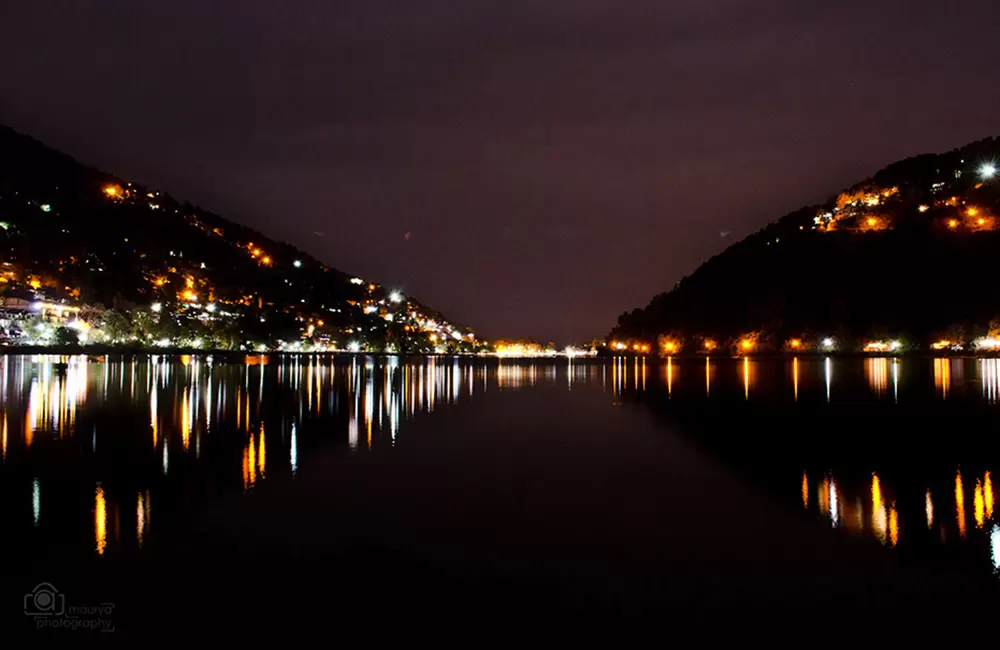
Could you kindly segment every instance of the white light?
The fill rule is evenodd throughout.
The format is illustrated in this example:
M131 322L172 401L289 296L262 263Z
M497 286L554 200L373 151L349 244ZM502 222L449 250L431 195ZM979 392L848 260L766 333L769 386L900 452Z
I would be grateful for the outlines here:
M390 313L387 313L384 317L385 321L393 322L394 320L394 314Z
M364 280L360 278L355 277L350 280L351 284L359 285L364 284Z
M822 340L822 345L824 349L831 349L835 346L836 342L832 337L827 337Z
M371 305L364 307L364 313L366 314L370 314L375 312L379 309L375 306Z
M302 266L302 264L301 260L296 260L293 262L293 266L296 268L301 268Z
M897 340L892 340L894 341L890 341L888 348L893 351L898 350L901 346L901 342Z
M996 166L991 163L986 163L981 166L979 170L980 177L987 179L992 178L996 174L997 170Z
M158 302L154 303L152 303L150 307L153 312L159 313L162 309L162 304Z
M354 341L350 341L352 342L349 342L347 347L348 351L353 352L357 352L360 350L360 346L358 342Z
M211 312L215 312L216 310L216 305L213 303L209 303L206 307L207 311Z
M161 347L165 347L169 346L171 342L169 338L164 338L157 341L157 345Z
M195 338L191 343L192 347L196 348L200 348L202 344L202 339L198 338Z
M991 553L993 562L998 570L1000 567L1000 524L994 524L991 533Z
M456 340L461 340L462 336L459 332L455 331L454 330L451 334L452 338Z
M389 296L390 300L394 303L398 303L402 301L403 297L401 293L397 291L393 291Z
M39 207L42 211L47 213L51 211L51 205L49 204L43 204Z

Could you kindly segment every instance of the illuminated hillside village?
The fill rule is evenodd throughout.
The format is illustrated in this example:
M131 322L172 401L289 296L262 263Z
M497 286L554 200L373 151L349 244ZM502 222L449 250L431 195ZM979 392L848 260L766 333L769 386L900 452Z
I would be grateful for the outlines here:
M493 354L520 356L594 353L591 349L563 348L526 342L500 342L493 345L397 289L334 270L300 250L157 191L85 167L31 139L0 126L0 343L9 346L65 346L301 352L365 352L431 354Z
M607 350L614 354L674 356L679 354L834 353L895 354L917 350L939 353L1000 353L1000 294L993 279L996 255L1000 252L1000 142L989 138L943 154L927 154L897 162L820 205L803 208L784 217L726 249L643 308L624 313L607 338Z
M901 353L909 350L1000 352L1000 298L989 283L969 288L989 275L999 244L1000 177L994 157L1000 146L989 139L940 156L921 156L896 163L824 204L796 211L730 247L642 309L621 315L618 326L602 341L565 347L528 341L487 341L397 289L335 270L300 250L166 194L87 167L24 136L0 126L0 344L13 347L60 346L126 347L132 349L443 354L487 354L505 357L615 355L733 354L831 352ZM916 328L917 335L876 313L880 307L908 326L921 317L922 281L913 280L930 266L914 256L933 247L950 255L929 278L945 278L941 287L927 287L939 308L926 312L956 318L955 325ZM988 272L970 272L971 281L951 282L956 261ZM973 302L978 309L973 322L957 314Z

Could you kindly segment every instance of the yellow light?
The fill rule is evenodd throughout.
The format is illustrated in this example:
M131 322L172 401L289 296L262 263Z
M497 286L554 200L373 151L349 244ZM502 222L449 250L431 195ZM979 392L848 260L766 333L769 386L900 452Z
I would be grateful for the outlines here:
M923 204L918 206L918 211L922 213L925 212L929 210L929 206Z
M745 350L749 350L753 348L753 341L749 339L743 339L740 344L741 348Z
M932 349L937 350L941 350L951 346L952 342L949 340L941 340L936 342L931 345Z
M871 227L876 225L877 224L877 220L873 217L868 217L866 221L867 225Z
M949 219L947 223L948 227L952 229L956 228L958 225L958 221L955 219Z
M714 349L715 345L715 342L709 339L704 341L704 346L706 350L710 350Z
M198 298L197 294L191 290L186 290L183 294L184 299L190 302L196 302Z
M977 216L978 212L978 208L974 207L969 207L966 212L967 216L973 217Z
M268 256L266 256L261 259L261 263L265 265L270 265L271 263L271 258Z
M797 349L801 346L801 341L798 339L791 339L789 342L790 347Z
M977 221L977 224L981 226L985 224L986 222L986 220L985 219L980 217Z
M121 192L120 187L114 185L110 185L103 188L104 193L109 197L114 198L119 196Z
M166 278L162 277L158 277L154 280L154 284L158 287L161 287L165 285L167 281Z
M95 529L96 550L98 554L103 555L105 551L107 543L107 511L105 495L102 487L99 484L96 489L94 513Z

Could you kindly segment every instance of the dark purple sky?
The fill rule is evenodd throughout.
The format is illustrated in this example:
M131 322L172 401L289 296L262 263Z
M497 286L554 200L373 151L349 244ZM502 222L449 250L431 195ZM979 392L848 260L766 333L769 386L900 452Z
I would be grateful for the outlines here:
M950 148L1000 132L1000 12L994 0L867 2L740 1L454 0L267 1L153 0L11 0L0 5L0 120L100 168L158 187L300 246L334 267L401 288L487 336L526 336L563 341L606 334L620 312L641 305L734 240L797 207L817 201L902 156Z

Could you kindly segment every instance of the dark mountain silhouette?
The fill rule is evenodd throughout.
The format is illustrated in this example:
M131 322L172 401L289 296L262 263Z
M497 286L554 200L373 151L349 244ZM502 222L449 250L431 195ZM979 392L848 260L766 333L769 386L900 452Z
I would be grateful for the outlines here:
M349 337L378 350L388 341L398 341L424 331L423 323L430 321L453 344L457 339L443 315L411 299L392 295L391 289L331 268L301 250L156 190L150 189L87 166L32 139L0 125L0 261L3 265L2 290L8 298L41 299L130 310L148 308L152 304L181 323L189 310L213 303L213 313L225 311L229 320L226 326L245 340L288 340L307 335L342 341ZM385 318L390 310L399 318Z
M953 340L986 334L991 320L1000 315L1000 284L997 273L1000 250L1000 141L991 137L943 154L920 155L897 162L825 202L790 213L711 258L671 290L654 297L646 307L622 314L609 339L653 341L663 335L696 347L702 339L728 342L749 333L758 336L761 348L778 348L790 339L835 336L855 342L872 337L894 336L919 346L943 336Z

